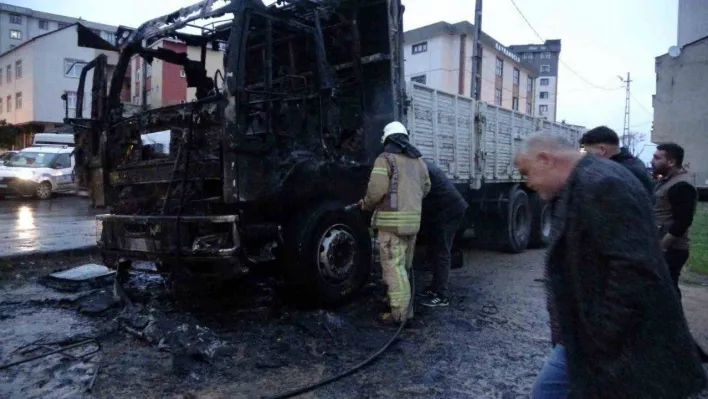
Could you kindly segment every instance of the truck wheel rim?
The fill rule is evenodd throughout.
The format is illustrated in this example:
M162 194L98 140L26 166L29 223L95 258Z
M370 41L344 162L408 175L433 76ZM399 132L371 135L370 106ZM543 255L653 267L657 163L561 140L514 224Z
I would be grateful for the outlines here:
M543 211L541 217L541 227L542 235L545 239L546 238L550 237L551 233L551 219L549 213L548 207L546 207Z
M528 213L528 209L525 205L521 204L516 206L516 212L514 220L515 227L514 229L516 241L520 243L524 241L528 235L530 230L530 221Z
M356 246L356 240L348 227L343 225L334 225L329 228L323 233L319 243L318 262L318 268L322 276L329 281L337 283L342 281L349 277L355 267L357 251Z

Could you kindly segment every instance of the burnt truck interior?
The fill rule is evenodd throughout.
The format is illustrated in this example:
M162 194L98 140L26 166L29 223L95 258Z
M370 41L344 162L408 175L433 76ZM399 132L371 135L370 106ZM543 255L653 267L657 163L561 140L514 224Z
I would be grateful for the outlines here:
M143 24L135 30L122 28L117 32L119 60L110 77L105 56L100 56L85 67L79 80L79 93L83 94L88 70L93 70L91 116L85 119L79 100L75 118L66 118L77 133L77 175L90 190L96 204L107 206L110 213L98 217L99 243L108 264L119 260L154 259L160 270L174 274L177 270L222 276L245 273L252 264L286 256L292 278L334 298L348 295L362 283L370 263L370 242L365 219L339 211L343 206L356 201L364 194L371 164L381 149L380 138L384 124L402 117L404 108L402 58L402 7L399 0L282 0L266 6L259 0L203 1ZM126 76L135 56L150 64L156 61L181 66L195 95L185 103L152 108L120 102ZM160 39L173 39L200 50L198 60L160 45ZM207 73L207 53L217 51L224 61L214 73Z

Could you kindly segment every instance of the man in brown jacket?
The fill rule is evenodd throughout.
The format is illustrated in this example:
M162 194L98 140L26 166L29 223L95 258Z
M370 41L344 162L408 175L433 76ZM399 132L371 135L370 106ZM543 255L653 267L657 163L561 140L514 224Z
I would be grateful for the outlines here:
M388 287L388 296L391 309L389 313L379 314L379 321L388 324L405 321L413 317L413 310L410 305L411 289L408 275L411 270L417 234L420 228L422 201L430 190L431 184L427 168L421 157L422 155L408 140L408 134L404 125L399 122L391 122L384 129L382 140L384 151L376 159L371 173L365 198L360 201L360 208L368 211L375 210L371 225L378 230L378 235L383 278Z

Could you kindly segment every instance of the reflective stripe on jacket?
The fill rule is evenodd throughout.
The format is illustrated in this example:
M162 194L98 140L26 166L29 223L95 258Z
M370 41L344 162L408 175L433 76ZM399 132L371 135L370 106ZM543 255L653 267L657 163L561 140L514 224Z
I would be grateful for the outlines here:
M402 235L415 235L419 232L423 198L428 194L431 185L427 167L421 158L413 158L400 154L384 152L377 157L371 173L366 195L364 199L364 210L376 210L372 222L372 226L378 229Z

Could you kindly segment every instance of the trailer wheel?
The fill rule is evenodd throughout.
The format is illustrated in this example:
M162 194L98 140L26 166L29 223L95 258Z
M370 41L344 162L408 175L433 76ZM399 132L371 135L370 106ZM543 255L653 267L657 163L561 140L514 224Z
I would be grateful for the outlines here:
M521 253L528 247L531 230L531 211L528 196L526 192L520 189L515 189L510 195L506 214L502 216L501 245L501 249L506 252L513 253Z
M551 208L549 203L540 198L538 194L535 193L530 195L530 208L532 213L531 232L529 246L533 248L542 248L550 243L551 229Z
M291 291L295 298L319 306L337 306L351 299L361 288L368 278L372 263L371 242L366 221L357 211L346 212L341 204L329 202L318 206L310 211L301 213L290 222L286 231L284 256L281 263Z

